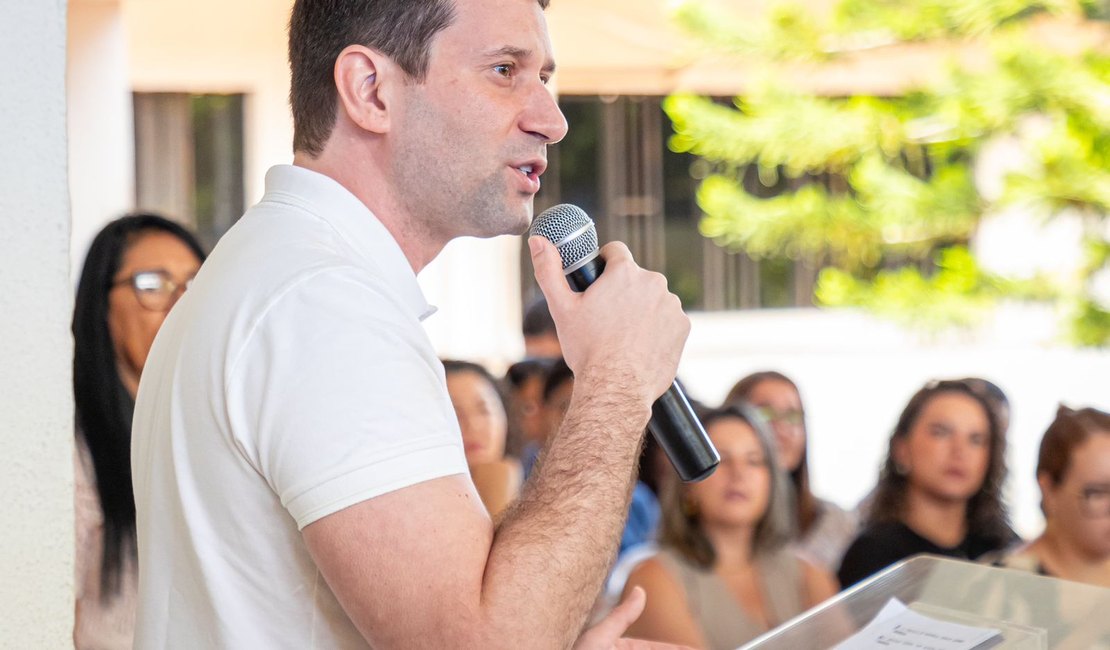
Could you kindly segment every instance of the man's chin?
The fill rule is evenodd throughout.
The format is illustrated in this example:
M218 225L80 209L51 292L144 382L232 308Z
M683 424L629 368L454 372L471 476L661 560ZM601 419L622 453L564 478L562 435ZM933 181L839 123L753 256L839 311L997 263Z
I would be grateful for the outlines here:
M530 199L518 219L517 217L511 224L506 219L507 227L502 234L509 235L527 235L534 216L534 207L533 203Z

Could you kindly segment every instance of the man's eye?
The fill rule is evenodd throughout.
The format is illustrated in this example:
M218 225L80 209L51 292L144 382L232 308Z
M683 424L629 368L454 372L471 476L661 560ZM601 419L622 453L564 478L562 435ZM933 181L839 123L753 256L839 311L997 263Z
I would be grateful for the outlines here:
M501 76L508 78L512 76L513 70L513 66L510 64L500 64L493 67L494 71Z
M540 75L541 83L547 86L551 79L550 75Z

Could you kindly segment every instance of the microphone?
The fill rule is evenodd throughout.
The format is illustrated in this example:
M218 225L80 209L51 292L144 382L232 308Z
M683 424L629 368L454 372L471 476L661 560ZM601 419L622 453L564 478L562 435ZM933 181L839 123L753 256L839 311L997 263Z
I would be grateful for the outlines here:
M671 386L653 405L648 428L668 457L683 482L699 482L713 473L720 461L720 457L677 381L673 381ZM603 272L605 264L599 253L597 233L593 222L582 209L570 204L560 204L547 209L534 219L530 229L530 235L544 237L553 243L560 253L564 273L571 288L577 292L585 291Z

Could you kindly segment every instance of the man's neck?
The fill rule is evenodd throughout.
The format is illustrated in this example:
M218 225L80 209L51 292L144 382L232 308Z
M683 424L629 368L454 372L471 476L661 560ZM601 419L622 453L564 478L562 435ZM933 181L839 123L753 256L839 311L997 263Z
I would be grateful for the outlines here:
M388 185L387 175L367 170L366 162L345 161L337 154L325 153L315 158L303 152L296 152L292 164L329 177L349 191L371 211L393 237L416 274L424 268L440 253L450 238L432 232L414 215L407 214ZM362 173L352 173L353 169L362 169Z

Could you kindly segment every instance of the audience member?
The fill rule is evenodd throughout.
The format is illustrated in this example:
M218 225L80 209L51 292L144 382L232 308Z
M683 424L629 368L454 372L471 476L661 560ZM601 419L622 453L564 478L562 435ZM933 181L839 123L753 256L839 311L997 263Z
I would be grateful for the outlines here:
M523 317L522 328L525 346L525 358L562 358L562 351L555 325L549 310L546 300L541 296L530 304L526 309Z
M507 432L507 415L496 381L483 366L470 362L454 360L443 360L447 389L459 423L467 462L472 478L483 503L492 516L496 516L513 502L519 495L523 480L523 471L519 461L505 456Z
M942 381L929 383L913 396L901 415L894 430L864 531L848 548L837 576L845 588L900 560L921 552L970 559L1000 550L1018 540L1008 524L1008 517L1001 493L1005 470L1005 439L987 400L963 381Z
M999 386L988 380L978 377L968 377L954 381L963 382L972 390L984 398L994 414L1000 435L1005 436L1009 428L1010 414L1010 406L1008 398ZM856 505L855 512L859 520L866 520L875 496L875 489L873 489Z
M171 308L200 267L205 255L197 240L181 226L156 215L138 214L122 217L103 228L90 245L77 290L72 328L74 337L73 383L76 412L75 479L76 552L74 645L77 650L131 648L135 618L137 581L136 564L135 512L130 465L131 422L137 386L154 336Z
M1110 414L1090 408L1074 410L1061 406L1055 419L1046 432L1040 446L1036 475L1042 494L1041 506L1046 520L1045 530L1037 539L1002 559L998 564L1032 571L1064 579L1110 587Z
M837 589L831 574L805 561L786 546L792 535L793 519L789 510L790 499L786 475L776 462L774 444L757 415L741 404L702 414L702 420L722 459L716 472L700 483L682 484L677 479L667 481L663 488L662 552L634 568L626 585L626 594L639 585L648 593L644 614L628 629L630 636L682 644L698 648L733 648L782 623L834 594Z
M731 389L726 399L726 405L742 401L751 404L772 427L780 467L789 474L793 495L794 516L798 533L797 549L808 559L831 572L835 570L844 552L859 531L858 518L833 503L816 497L810 487L805 415L799 390L792 380L777 371L761 371L743 378Z
M530 449L533 455L544 435L543 388L546 377L555 360L546 358L529 358L514 363L508 368L504 380L509 430L506 452L523 460Z

